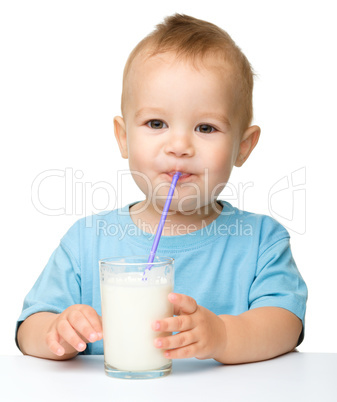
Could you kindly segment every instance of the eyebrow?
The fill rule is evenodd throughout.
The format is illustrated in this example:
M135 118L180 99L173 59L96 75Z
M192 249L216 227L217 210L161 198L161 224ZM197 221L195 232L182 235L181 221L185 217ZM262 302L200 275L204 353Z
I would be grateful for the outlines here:
M230 121L229 120L224 114L212 112L207 112L203 113L200 113L201 116L207 120L209 118L213 118L222 122L231 127ZM146 114L163 114L165 113L165 109L159 108L153 108L146 107L139 109L135 114L135 118L137 119L143 115Z
M158 108L150 108L146 107L138 110L135 114L135 118L138 118L145 114L162 114L166 111L164 109Z
M224 123L230 127L231 125L230 121L229 120L224 114L212 112L208 112L200 114L207 119L208 118L213 118L220 121Z

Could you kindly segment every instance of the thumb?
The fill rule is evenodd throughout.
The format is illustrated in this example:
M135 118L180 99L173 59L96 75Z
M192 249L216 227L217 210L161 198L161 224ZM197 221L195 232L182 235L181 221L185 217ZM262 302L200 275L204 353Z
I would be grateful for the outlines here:
M186 295L174 293L170 293L168 296L169 301L174 305L174 315L191 314L195 313L198 307L197 302L191 297Z

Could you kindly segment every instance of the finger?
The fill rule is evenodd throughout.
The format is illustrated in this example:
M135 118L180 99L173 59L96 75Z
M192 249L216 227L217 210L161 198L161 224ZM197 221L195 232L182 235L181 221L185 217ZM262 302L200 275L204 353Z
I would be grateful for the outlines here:
M75 330L70 324L68 320L63 319L58 323L57 328L58 333L61 338L76 350L80 352L86 349L86 343L80 337L76 332Z
M174 303L174 313L175 315L186 314L192 314L196 312L198 307L197 303L196 302L193 298L186 295L174 293L170 293L168 296L169 300L173 305Z
M48 347L51 352L58 356L63 356L65 352L65 350L59 342L59 338L56 331L54 332L48 333L46 339L46 343Z
M185 332L181 332L181 333L170 336L158 338L155 339L154 344L156 348L169 350L174 349L181 348L195 343L197 339L196 338L193 332L194 331L189 331Z
M152 324L152 328L154 331L167 332L177 332L186 331L190 330L194 328L194 321L191 315L179 315L181 316L171 317L162 320L158 320L153 323Z
M102 324L102 320L100 316L97 313L95 309L89 306L87 306L87 307L83 312L83 313L89 322L96 333L99 340L100 338L101 340L103 331Z
M198 343L194 343L184 347L171 350L168 350L164 352L164 356L169 359L181 359L194 357L197 355L198 351Z
M82 311L76 310L74 310L70 312L68 316L68 320L70 324L77 332L82 337L89 342L94 342L98 340L98 334Z

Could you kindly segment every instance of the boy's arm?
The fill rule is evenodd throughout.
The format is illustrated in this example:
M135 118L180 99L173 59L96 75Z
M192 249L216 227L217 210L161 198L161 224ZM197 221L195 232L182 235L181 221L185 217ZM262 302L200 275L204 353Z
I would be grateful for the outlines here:
M23 354L49 359L60 360L70 359L86 348L86 343L90 342L94 342L102 338L102 328L101 319L92 307L85 305L74 305L69 307L60 314L45 312L39 312L28 317L20 326L18 330L17 338L20 349Z
M222 351L220 350L214 358L219 361L224 363L231 364L266 360L294 350L297 344L302 328L302 322L298 317L286 309L275 307L260 307L248 311L238 316L222 315L218 317L225 323L226 339L226 346Z
M155 346L164 349L166 358L184 358L195 357L201 359L212 358L220 362L228 364L235 364L266 360L291 351L296 347L302 328L301 320L295 315L286 309L275 307L261 307L250 310L237 316L225 315L218 316L206 308L197 305L194 299L185 295L170 293L169 298L174 305L176 317L156 321L153 325L154 331L180 332L174 335L155 339Z

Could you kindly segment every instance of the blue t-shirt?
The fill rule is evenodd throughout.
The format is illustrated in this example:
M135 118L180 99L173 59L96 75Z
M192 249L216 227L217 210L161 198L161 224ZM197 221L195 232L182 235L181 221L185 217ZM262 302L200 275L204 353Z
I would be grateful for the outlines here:
M289 235L285 228L268 216L259 215L239 210L226 202L221 202L224 211L210 225L189 234L173 236L162 236L156 255L175 258L175 278L174 291L191 296L200 304L218 315L223 314L237 315L254 308L266 306L280 307L289 310L301 319L303 324L306 310L307 288L297 268L292 255L289 242ZM154 235L141 230L132 222L128 205L120 209L80 219L66 233L33 287L25 298L22 312L18 320L18 325L33 313L44 311L60 313L72 304L86 304L91 306L101 315L100 287L98 261L103 258L121 256L149 255ZM88 344L85 354L103 354L103 341ZM303 330L299 342L303 340Z

